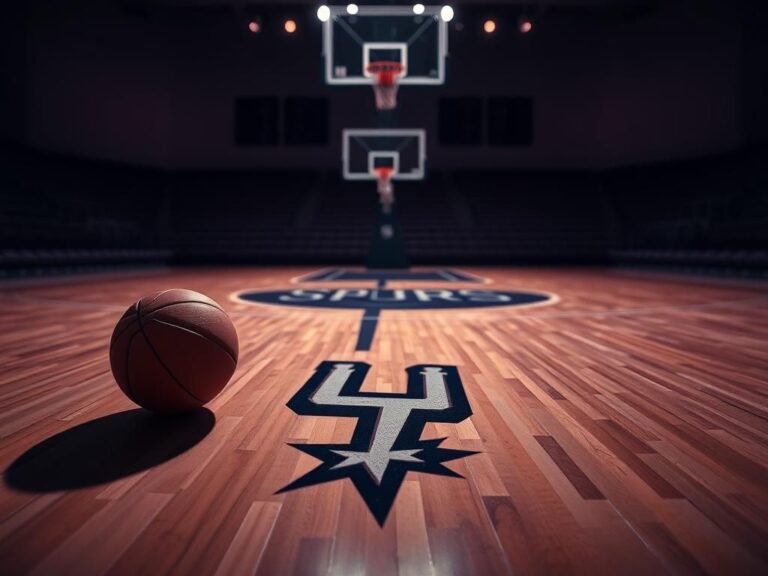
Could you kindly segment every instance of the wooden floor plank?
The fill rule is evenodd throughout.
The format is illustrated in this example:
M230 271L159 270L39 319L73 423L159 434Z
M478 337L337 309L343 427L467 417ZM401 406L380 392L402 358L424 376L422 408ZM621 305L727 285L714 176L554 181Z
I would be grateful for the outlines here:
M768 303L763 285L699 281L621 274L605 270L475 269L466 271L492 280L487 289L540 291L558 296L549 306L463 310L383 311L370 350L354 350L362 312L253 305L235 298L244 289L294 289L293 279L312 272L309 268L215 269L173 269L158 274L0 285L0 461L6 473L0 491L0 574L531 574L755 574L768 572ZM112 380L107 353L111 330L127 306L144 294L175 286L194 288L215 298L230 314L240 338L240 363L229 385L208 407L215 415L215 426L180 454L93 485L58 487L54 469L47 480L18 474L17 459L26 454L46 466L45 442L55 439L82 460L90 444L72 430L134 409ZM357 418L297 415L285 405L324 360L366 362L372 366L361 390L382 393L405 393L407 366L429 363L456 366L474 414L460 423L427 423L422 438L446 437L443 447L481 452L446 463L460 478L409 472L386 522L379 526L349 478L284 493L279 490L320 463L287 444L349 443ZM373 283L342 282L347 289L372 288ZM397 281L397 288L424 288L419 282ZM326 289L337 285L317 282L306 285Z

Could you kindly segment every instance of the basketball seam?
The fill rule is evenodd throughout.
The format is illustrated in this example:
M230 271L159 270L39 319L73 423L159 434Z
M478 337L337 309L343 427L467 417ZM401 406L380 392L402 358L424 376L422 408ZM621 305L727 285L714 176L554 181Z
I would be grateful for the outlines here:
M204 339L213 344L224 352L232 361L236 366L237 361L231 353L227 350L225 346L209 337L191 329L175 324L161 320L157 319L151 319L151 321L162 324L185 331L200 337Z
M148 346L155 357L160 364L172 379L181 389L198 402L205 403L201 399L196 396L185 387L180 382L163 361L158 353L152 344L145 331L144 328L140 312L140 307L141 303L139 302L137 306L138 310L137 318L140 330Z
M111 341L112 346L116 345L120 339L128 332L130 328L135 327L136 322L134 317L133 321L126 326L122 328L118 334L114 334Z
M224 310L218 306L213 304L197 300L186 300L184 301L178 301L167 304L159 307L151 311L144 314L143 318L149 317L159 311L176 305L189 303L200 304L212 307L224 313Z
M117 343L117 341L132 325L132 323L128 323L118 334L114 335L112 339L113 345ZM138 315L135 310L136 308L136 302L132 307L135 313L127 316L126 315L131 309L128 310L118 322L118 325L122 320L131 318L138 317Z
M132 334L129 340L126 351L125 364L126 388L125 393L134 403L139 404L136 398L135 391L131 383L130 357L130 353L132 344L135 337L139 332L138 330Z
M151 301L146 304L150 305L154 302L161 296L175 289L167 289L158 293ZM137 304L141 304L141 300L137 303Z

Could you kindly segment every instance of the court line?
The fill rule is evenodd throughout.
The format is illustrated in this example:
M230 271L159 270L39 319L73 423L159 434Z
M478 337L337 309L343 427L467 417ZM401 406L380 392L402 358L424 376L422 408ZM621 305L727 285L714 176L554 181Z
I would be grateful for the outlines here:
M347 272L353 273L371 271L364 267L345 267L332 267L322 268L318 270L297 276L291 277L289 281L292 284L302 284L321 283L335 280L338 276ZM492 279L454 268L430 268L416 267L408 270L416 274L424 272L434 272L448 281L454 283L469 283L490 284L494 283ZM421 282L424 280L401 279L390 281L394 282ZM339 282L366 282L360 280L346 279ZM371 283L374 280L366 280ZM446 275L452 276L449 279Z
M342 275L345 271L344 269L338 269L326 276L321 280L323 281L332 281Z
M372 344L378 322L381 309L378 309L374 311L366 313L362 316L358 333L358 337L355 349L357 351L369 351Z

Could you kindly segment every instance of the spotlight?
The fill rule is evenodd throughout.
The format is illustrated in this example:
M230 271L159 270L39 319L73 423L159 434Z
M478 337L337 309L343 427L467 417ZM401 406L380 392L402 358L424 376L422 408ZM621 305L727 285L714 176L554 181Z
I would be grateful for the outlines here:
M422 4L418 3L413 6L413 10L414 14L419 15L423 14L425 10L425 6Z
M355 3L351 3L349 4L348 4L346 9L348 14L352 15L356 15L358 13L359 9L358 5L354 4Z
M248 23L248 29L250 32L255 34L260 32L261 28L261 26L259 22L255 20L253 20Z
M485 21L483 25L483 29L485 33L490 34L494 33L496 29L496 24L494 20L489 19Z
M454 9L450 6L446 5L441 8L440 14L441 18L444 22L448 22L452 20L454 16Z
M295 33L297 29L297 25L295 21L290 19L284 22L284 28L287 33L291 34Z
M325 5L321 5L317 11L317 15L318 19L322 22L327 22L330 18L330 8Z
M533 23L532 19L526 16L521 16L518 20L518 29L522 34L526 34L530 33L533 29Z

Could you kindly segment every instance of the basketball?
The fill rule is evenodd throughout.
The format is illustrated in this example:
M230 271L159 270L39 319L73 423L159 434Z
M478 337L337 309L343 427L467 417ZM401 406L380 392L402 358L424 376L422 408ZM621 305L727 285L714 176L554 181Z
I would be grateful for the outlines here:
M187 289L170 289L141 299L128 308L115 327L110 344L110 361L112 372L122 391L135 403L153 412L165 413L186 411L202 406L218 395L228 382L236 367L238 356L238 338L235 328L225 311L213 300L202 294Z

